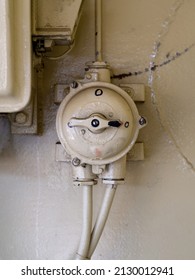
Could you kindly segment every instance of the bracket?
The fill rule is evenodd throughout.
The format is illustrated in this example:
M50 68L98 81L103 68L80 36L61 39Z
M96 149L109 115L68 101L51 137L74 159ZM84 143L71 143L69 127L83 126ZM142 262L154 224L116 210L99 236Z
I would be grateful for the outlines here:
M145 100L145 85L143 84L120 84L119 87L120 87L130 95L134 102L144 102ZM70 85L68 84L56 84L54 87L54 103L58 105L59 104L60 104L70 91Z
M127 161L140 161L144 160L144 144L139 142L137 142L129 152L127 155ZM71 156L67 153L63 147L60 142L57 142L55 146L55 158L57 162L65 162L70 163L71 161Z
M11 124L11 133L14 134L37 134L38 129L37 120L37 91L34 89L33 91L31 100L28 106L25 107L22 111L15 113L10 114L9 117Z
M143 84L120 84L119 87L121 87L124 91L128 93L135 103L136 102L145 102L145 85Z

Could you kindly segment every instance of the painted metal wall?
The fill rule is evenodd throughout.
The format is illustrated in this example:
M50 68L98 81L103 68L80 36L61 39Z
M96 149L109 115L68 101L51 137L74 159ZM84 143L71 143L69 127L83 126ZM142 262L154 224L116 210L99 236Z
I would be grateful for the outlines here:
M194 0L105 0L103 7L103 49L104 57L111 65L115 77L112 81L116 84L123 82L144 83L147 87L145 104L138 105L140 112L148 118L149 125L140 132L139 140L144 141L146 157L143 162L128 162L126 184L118 189L111 213L107 225L94 255L94 259L195 259L195 226L194 222L195 210L195 129L193 124L195 119L195 97L194 93L195 81L195 41L194 16L195 4ZM10 134L8 120L0 117L0 259L71 259L78 245L82 221L81 220L82 190L73 188L71 178L71 169L69 164L55 162L55 143L58 139L55 128L55 120L57 107L54 103L54 84L60 82L71 82L73 78L83 77L85 61L94 60L94 12L93 1L86 0L74 48L62 62L45 61L44 71L39 75L39 110L41 134L37 136L19 136ZM95 186L94 202L97 210L103 192L103 186Z

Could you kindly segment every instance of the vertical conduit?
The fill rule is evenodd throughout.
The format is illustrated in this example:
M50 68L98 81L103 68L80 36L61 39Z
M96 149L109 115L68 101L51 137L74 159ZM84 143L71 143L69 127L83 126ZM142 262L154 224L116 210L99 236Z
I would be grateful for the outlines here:
M96 61L101 62L102 62L102 1L100 0L96 0L95 3L95 53Z

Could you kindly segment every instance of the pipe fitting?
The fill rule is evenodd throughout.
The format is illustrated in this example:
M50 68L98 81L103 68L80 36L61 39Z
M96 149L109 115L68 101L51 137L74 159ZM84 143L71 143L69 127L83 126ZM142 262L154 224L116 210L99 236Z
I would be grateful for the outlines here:
M92 171L92 166L87 164L81 164L83 165L76 166L72 165L73 177L73 182L74 186L91 185L91 186L97 184L97 177Z

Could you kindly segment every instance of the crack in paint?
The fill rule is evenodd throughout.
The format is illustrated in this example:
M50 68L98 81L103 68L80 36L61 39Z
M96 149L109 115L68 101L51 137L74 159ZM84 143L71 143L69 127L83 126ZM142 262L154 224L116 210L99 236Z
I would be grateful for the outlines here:
M184 0L177 0L171 7L169 13L167 17L163 22L162 24L162 28L158 34L157 37L156 41L154 43L152 54L150 55L151 59L149 66L149 67L144 69L144 70L132 72L124 73L112 76L113 79L121 79L127 77L140 75L144 73L149 72L150 74L148 81L148 85L152 85L153 79L153 72L159 67L165 66L166 65L173 61L184 53L188 52L187 51L177 52L176 53L172 58L174 58L172 60L169 58L163 62L159 64L155 64L155 61L159 52L160 46L161 48L163 38L166 36L172 23L173 23L177 13L184 3Z
M195 168L193 164L186 156L181 149L173 135L170 130L163 121L161 117L159 106L156 99L156 94L153 86L154 78L154 71L159 67L165 66L166 65L180 57L186 53L193 47L194 47L195 43L192 43L189 47L185 48L182 52L176 52L174 56L170 57L170 53L167 53L166 57L167 59L162 63L158 65L154 63L159 53L160 47L164 38L166 36L170 29L171 24L174 22L175 17L176 17L179 10L183 5L184 4L184 0L177 0L174 4L170 9L170 12L168 16L164 21L162 25L163 28L159 31L158 38L154 44L153 51L151 55L150 68L149 66L150 72L148 80L148 85L150 86L151 92L151 96L152 102L155 106L156 111L161 125L164 129L170 136L176 148L183 159L189 168L194 172L195 172Z
M191 44L191 45L180 52L177 51L174 55L170 56L170 53L167 53L166 57L167 59L161 63L156 65L154 61L151 62L149 67L144 69L145 70L140 70L132 72L123 73L114 75L110 78L115 79L119 79L119 80L124 78L132 76L136 76L152 71L156 71L158 67L159 68L162 67L170 63L183 55L188 52L191 48L195 46L195 43Z
M184 0L177 0L170 8L169 13L165 20L163 21L161 30L159 32L156 40L154 43L152 54L150 55L151 59L150 64L149 70L150 68L148 80L148 85L150 86L151 90L151 94L152 102L153 104L157 104L156 100L156 96L155 92L153 88L154 72L152 67L155 65L155 61L158 55L164 38L165 38L169 31L171 26L174 21L175 17L176 17L179 10L183 5L184 4ZM173 56L174 59L172 60L168 59L163 63L159 64L162 65L161 67L168 64L175 59L175 56ZM182 53L176 52L180 55L176 56L176 57L180 57L181 56L180 54Z
M139 70L137 71L118 74L115 74L110 78L115 79L122 79L128 77L141 75L145 73L149 73L148 80L148 85L151 90L151 98L153 105L155 105L156 112L161 126L170 136L176 148L183 159L189 168L195 173L195 168L193 164L186 156L182 151L176 140L170 130L167 126L162 120L160 111L159 106L156 99L156 94L153 86L154 78L154 72L158 69L167 65L179 58L191 50L195 45L195 43L193 43L189 46L184 49L185 50L175 52L175 54L171 55L170 52L167 53L164 61L159 64L155 63L164 39L168 33L172 24L177 16L178 12L184 4L184 0L176 0L170 8L169 13L165 20L163 21L161 30L160 30L154 43L152 52L150 56L151 59L148 67L143 70Z

